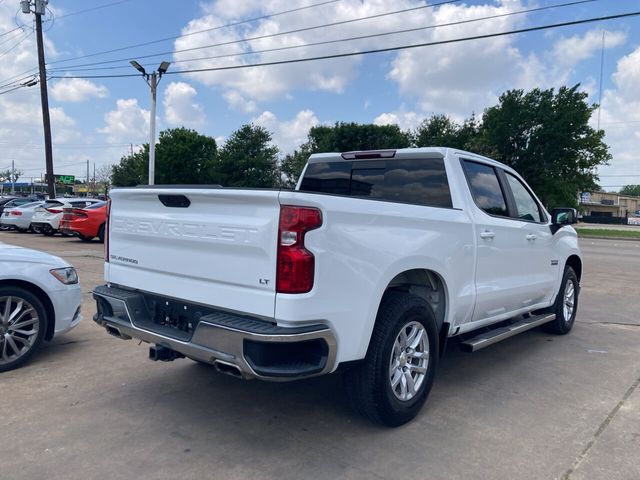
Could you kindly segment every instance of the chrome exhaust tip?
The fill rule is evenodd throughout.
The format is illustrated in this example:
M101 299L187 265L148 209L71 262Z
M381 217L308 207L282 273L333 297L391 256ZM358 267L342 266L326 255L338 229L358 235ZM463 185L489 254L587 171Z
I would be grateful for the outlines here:
M108 333L113 336L124 340L130 340L132 337L128 335L122 333L118 328L108 325L106 325L105 328L107 332Z
M243 379L244 377L240 368L236 365L219 360L214 360L213 365L218 372L236 377L237 378Z

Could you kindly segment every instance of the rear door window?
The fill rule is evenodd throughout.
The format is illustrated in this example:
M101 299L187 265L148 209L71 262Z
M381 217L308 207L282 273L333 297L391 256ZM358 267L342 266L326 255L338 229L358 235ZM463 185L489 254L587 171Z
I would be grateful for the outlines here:
M467 160L463 160L463 165L468 182L474 201L479 208L491 215L508 216L508 210L504 194L500 185L496 171L492 166Z
M428 206L448 208L453 206L443 158L435 159L426 159L341 161L314 163L308 165L300 187L300 191L342 195Z

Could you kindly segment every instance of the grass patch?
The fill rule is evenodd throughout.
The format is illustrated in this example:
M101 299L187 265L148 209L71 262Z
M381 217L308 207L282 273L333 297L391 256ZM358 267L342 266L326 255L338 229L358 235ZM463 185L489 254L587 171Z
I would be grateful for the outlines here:
M630 230L599 229L589 228L585 228L577 227L576 231L579 237L598 237L630 239L636 239L640 240L640 228L638 231Z

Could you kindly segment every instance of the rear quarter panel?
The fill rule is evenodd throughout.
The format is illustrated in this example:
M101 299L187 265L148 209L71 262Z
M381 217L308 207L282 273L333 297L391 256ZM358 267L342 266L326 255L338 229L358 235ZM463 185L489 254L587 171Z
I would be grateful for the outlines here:
M276 318L279 324L294 324L301 321L323 321L331 326L337 337L339 363L365 357L381 298L390 281L399 273L418 268L433 270L443 279L451 296L447 300L446 321L454 322L471 314L474 296L473 284L475 261L472 224L464 210L456 208L438 208L337 196L296 192L281 192L280 203L316 207L323 211L323 226L306 234L305 245L316 257L315 283L311 292L301 295L277 294L276 299Z

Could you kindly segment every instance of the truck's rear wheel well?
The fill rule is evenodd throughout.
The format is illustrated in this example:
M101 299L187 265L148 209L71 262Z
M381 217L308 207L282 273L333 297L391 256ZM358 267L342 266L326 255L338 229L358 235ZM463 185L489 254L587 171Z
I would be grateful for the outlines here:
M582 263L580 259L577 255L572 255L570 256L569 256L566 262L566 266L571 266L575 272L578 280L578 282L580 282L582 273Z
M0 280L0 286L8 286L19 287L29 291L37 297L42 303L45 308L47 316L47 328L44 339L51 340L53 336L55 328L55 311L52 302L46 292L36 285L26 281L16 280L10 279L12 280Z
M436 319L440 340L440 354L444 353L449 331L449 324L445 322L446 316L447 299L445 282L439 274L433 271L426 269L413 269L401 273L392 279L385 291L401 291L411 293L424 299L431 307Z

